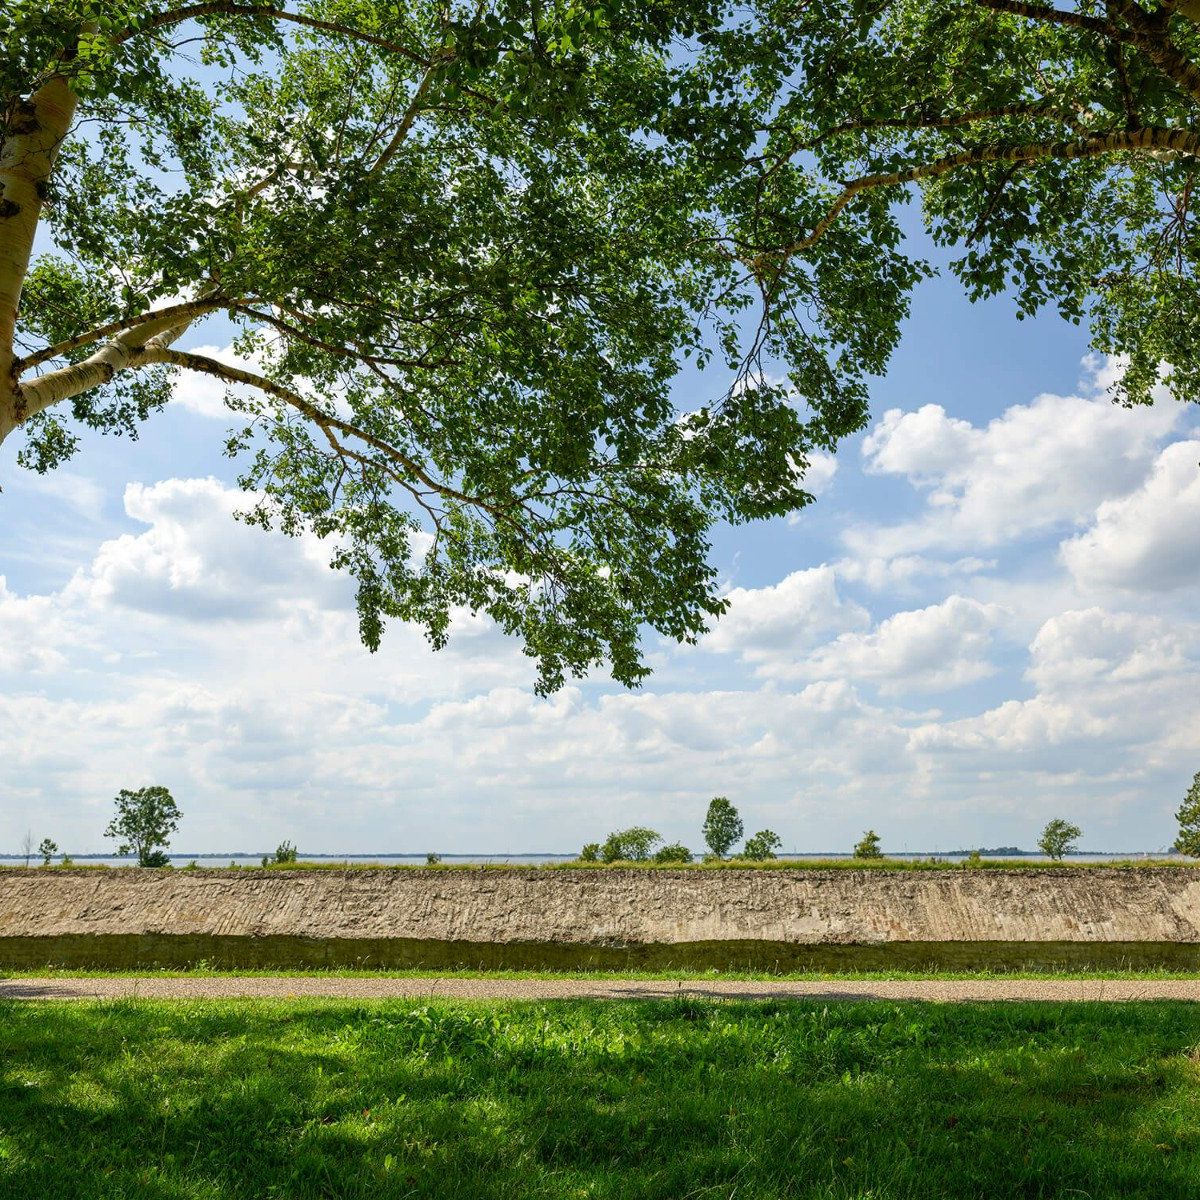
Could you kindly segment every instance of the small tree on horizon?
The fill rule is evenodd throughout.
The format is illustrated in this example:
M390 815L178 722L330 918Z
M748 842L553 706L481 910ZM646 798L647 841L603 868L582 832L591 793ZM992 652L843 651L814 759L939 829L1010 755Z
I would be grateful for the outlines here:
M857 859L879 859L883 857L880 836L872 829L868 829L853 849L853 857Z
M1056 817L1047 823L1037 843L1040 849L1052 860L1059 861L1068 853L1074 851L1076 841L1083 833L1078 826Z
M167 866L170 862L164 851L169 843L169 836L176 830L182 815L168 788L155 785L133 791L123 788L115 799L117 812L105 830L105 836L118 840L118 855L136 854L141 867Z
M600 852L603 862L630 861L645 861L650 858L655 846L662 842L662 837L658 832L648 828L635 826L621 831L615 831L609 834Z
M51 839L47 837L42 840L38 847L38 853L42 855L43 861L43 866L49 867L53 855L58 852L59 848L57 844Z
M740 857L753 861L763 861L775 859L782 844L781 838L771 830L767 829L758 832L748 838Z
M709 803L702 831L704 839L713 855L719 858L725 858L732 847L743 835L743 823L735 806L724 796L715 796Z
M1174 843L1174 848L1183 854L1194 857L1200 857L1200 772L1197 772L1182 804L1175 815L1179 825L1179 834Z
M681 843L677 842L664 845L657 850L654 855L654 862L662 864L687 863L693 862L693 853Z

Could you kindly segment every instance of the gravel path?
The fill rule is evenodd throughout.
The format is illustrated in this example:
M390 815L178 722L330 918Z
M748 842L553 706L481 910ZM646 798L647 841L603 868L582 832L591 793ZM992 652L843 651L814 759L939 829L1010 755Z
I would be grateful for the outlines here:
M1060 980L756 981L519 979L485 978L352 978L331 976L263 977L125 977L0 979L0 999L34 1000L63 999L104 1000L124 998L160 999L293 998L371 999L542 1000L582 998L623 999L653 999L685 996L718 999L910 1000L944 1002L981 1001L1069 1001L1200 1000L1200 979L1130 980Z

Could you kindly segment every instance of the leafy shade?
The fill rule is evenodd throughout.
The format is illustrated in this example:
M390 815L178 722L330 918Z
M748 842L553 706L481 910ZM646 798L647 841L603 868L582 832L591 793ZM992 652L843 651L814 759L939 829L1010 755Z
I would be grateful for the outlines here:
M725 796L716 796L710 801L702 829L704 839L712 854L719 858L726 856L734 844L743 836L743 823L735 806Z
M1048 822L1038 840L1038 846L1048 857L1056 861L1061 860L1065 855L1074 851L1077 839L1082 835L1082 830L1077 826L1058 817Z
M71 456L86 429L129 436L168 400L181 373L224 382L238 420L226 448L241 459L251 522L330 539L334 564L355 576L362 638L373 649L389 616L419 623L440 646L458 609L487 613L537 660L542 691L605 661L626 685L642 679L641 631L693 641L724 608L708 556L711 525L784 514L811 501L802 479L813 448L829 448L866 422L865 374L882 369L919 268L894 251L894 239L848 222L810 255L811 269L764 293L760 269L728 248L726 230L742 228L755 207L746 166L787 89L790 63L773 42L758 50L715 0L591 0L550 5L523 0L330 0L179 2L164 0L18 0L0 9L0 438L21 431L23 464L44 472ZM217 317L237 328L240 366L179 347L179 341ZM668 392L683 360L720 365L721 386L677 412ZM757 60L751 78L733 63L733 53ZM35 235L53 250L30 265Z
M1180 852L1193 857L1200 857L1200 772L1197 772L1180 808L1175 813L1179 825L1179 833L1173 847Z
M883 858L880 836L873 830L867 830L853 849L853 858L858 859L868 859L873 860Z
M731 251L746 259L756 253L784 293L815 271L820 246L855 229L867 242L892 245L896 210L919 193L933 239L954 252L952 269L973 299L1011 290L1022 318L1050 304L1070 321L1089 323L1094 349L1126 357L1129 365L1115 392L1124 402L1147 402L1162 370L1179 397L1200 396L1200 247L1192 198L1200 156L1200 0L1077 0L1056 6L1041 0L763 0L759 10L772 38L803 78L770 123L764 150L756 158L757 213L749 225L732 233ZM861 318L876 323L893 319L894 309L861 301Z
M171 834L176 830L182 815L168 789L161 786L149 786L134 791L122 788L115 799L116 814L105 830L104 836L118 841L118 855L136 854L139 866L147 867L168 865L169 860L164 852Z

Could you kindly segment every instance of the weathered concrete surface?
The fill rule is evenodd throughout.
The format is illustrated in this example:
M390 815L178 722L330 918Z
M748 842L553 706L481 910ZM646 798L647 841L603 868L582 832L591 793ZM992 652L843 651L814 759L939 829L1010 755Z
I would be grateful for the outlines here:
M1200 943L1200 871L1187 868L1109 869L886 871L784 869L719 871L512 869L293 871L0 870L0 938L50 938L68 935L183 935L426 940L439 942L572 944L597 946L761 941L808 945L956 942L1043 942Z

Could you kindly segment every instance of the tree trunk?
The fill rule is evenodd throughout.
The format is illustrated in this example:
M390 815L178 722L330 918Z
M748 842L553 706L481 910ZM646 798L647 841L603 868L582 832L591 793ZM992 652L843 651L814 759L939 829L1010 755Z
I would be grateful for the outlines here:
M61 144L70 130L78 98L63 75L54 75L26 100L17 103L3 132L0 147L0 442L25 416L14 370L14 337L21 292L28 270L41 210Z

